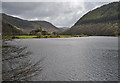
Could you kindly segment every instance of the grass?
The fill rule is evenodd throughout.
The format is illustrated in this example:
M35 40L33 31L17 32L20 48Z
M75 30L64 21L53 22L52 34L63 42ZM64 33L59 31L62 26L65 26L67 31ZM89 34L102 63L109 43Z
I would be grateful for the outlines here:
M60 35L61 38L67 38L68 36L68 38L73 36L69 35Z
M19 36L15 36L15 37L22 38L34 38L38 36L36 35L31 35L33 36L27 35L23 35Z
M10 25L11 25L15 28L21 31L23 30L19 28L12 24L8 22Z
M116 37L120 37L120 35L116 35Z
M2 36L2 39L21 39L34 38L64 38L77 37L89 37L86 35L41 35L41 37L39 37L36 35L19 35L21 36L15 35L17 36Z

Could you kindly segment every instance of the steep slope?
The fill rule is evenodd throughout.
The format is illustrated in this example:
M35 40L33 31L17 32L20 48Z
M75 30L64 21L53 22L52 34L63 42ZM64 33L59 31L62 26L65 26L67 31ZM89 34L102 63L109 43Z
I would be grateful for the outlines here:
M75 23L75 25L71 27L72 28L67 31L63 33L65 34L79 34L94 35L116 35L120 33L120 31L118 25L118 14L119 14L118 10L118 6L119 2L112 2L114 3L110 3L106 5L104 5L91 11L86 14Z
M18 35L23 34L22 30L11 24L5 21L2 21L2 28L3 26L2 31L2 35Z
M2 14L2 20L5 21L6 21L10 23L23 30L24 33L28 33L33 29L34 29L39 26L43 28L44 30L52 32L59 32L60 30L56 27L50 23L45 21L36 21L36 22L24 20L14 17L4 14Z
M32 23L26 20L24 20L14 17L4 14L2 14L2 21L5 21L10 23L21 29L24 29L22 30L26 33L30 31L30 29L34 28L32 24L30 24ZM3 28L4 28L4 27L3 26Z

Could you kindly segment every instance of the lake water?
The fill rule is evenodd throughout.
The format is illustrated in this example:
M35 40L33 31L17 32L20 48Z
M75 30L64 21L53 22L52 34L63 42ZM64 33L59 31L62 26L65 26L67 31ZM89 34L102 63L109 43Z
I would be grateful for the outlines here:
M14 41L20 42L19 43L20 45L29 47L27 49L32 52L31 56L31 60L34 62L38 61L44 58L44 59L41 64L43 66L43 70L40 73L40 74L32 78L32 80L39 81L117 81L118 79L118 38L116 37L80 37L78 38L58 38L40 39L18 39Z

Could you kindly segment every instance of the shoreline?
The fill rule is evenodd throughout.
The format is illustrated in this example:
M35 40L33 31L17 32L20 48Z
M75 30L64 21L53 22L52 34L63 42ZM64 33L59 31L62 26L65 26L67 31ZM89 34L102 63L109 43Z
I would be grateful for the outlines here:
M86 35L43 35L40 37L36 35L31 36L29 35L23 35L19 36L15 35L17 36L2 36L2 39L31 39L38 38L39 39L44 38L48 39L46 38L66 38L79 37L89 37Z
M2 38L3 40L6 39L10 40L13 39L45 39L58 38L79 38L81 37L76 37L73 36L69 37L46 37L48 38L44 37L39 37L41 38L34 37L22 38ZM115 37L119 38L120 36L80 36L83 37Z

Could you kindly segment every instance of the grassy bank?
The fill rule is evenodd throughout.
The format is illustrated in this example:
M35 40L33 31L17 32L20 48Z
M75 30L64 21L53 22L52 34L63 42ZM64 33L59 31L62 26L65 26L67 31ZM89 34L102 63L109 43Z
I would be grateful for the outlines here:
M120 35L116 35L116 37L120 37Z
M18 35L14 36L2 36L2 39L21 39L34 38L64 38L77 37L89 37L86 35L43 35L39 36L35 35L23 35L17 36Z

